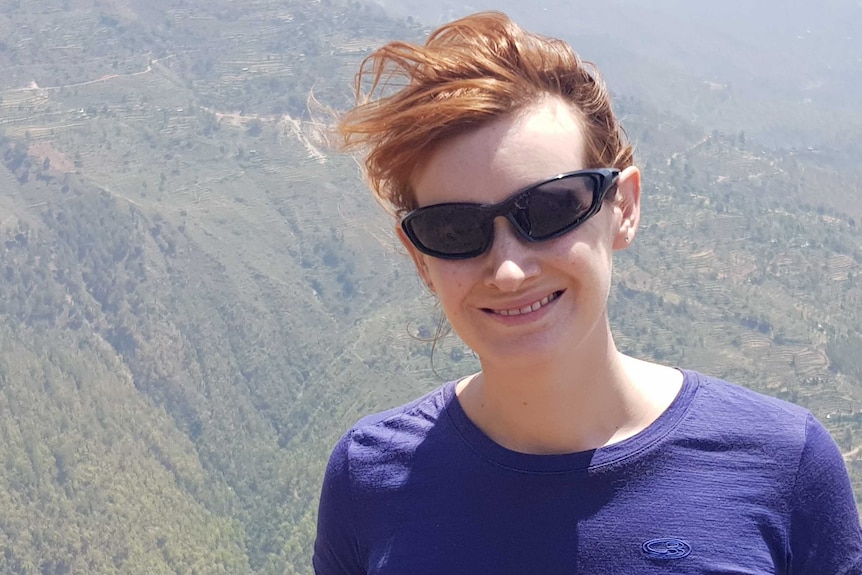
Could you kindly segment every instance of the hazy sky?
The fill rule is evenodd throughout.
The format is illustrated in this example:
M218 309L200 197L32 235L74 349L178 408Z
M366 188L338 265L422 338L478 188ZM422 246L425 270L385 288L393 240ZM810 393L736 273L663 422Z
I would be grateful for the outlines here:
M607 0L602 2L577 0L475 0L468 5L451 0L430 3L419 0L382 0L377 2L399 16L409 15L431 25L479 10L494 9L505 11L526 28L569 40L585 59L596 61L614 91L641 97L664 108L679 106L683 115L694 113L691 91L703 86L714 88L730 87L738 105L780 109L790 120L777 116L773 122L792 122L795 116L809 116L807 109L854 115L840 120L862 127L858 103L862 84L862 0L757 0L724 0L716 2L693 2L689 0Z

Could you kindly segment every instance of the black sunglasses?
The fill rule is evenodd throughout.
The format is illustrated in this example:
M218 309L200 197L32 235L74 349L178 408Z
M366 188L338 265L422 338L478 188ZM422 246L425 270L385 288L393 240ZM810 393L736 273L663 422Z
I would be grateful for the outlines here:
M418 250L433 257L456 260L476 257L487 251L493 243L494 221L496 217L505 217L524 240L531 242L542 242L558 237L574 229L598 212L606 195L616 181L620 173L618 169L602 168L560 174L522 189L498 204L459 203L441 203L412 210L400 221L403 231Z

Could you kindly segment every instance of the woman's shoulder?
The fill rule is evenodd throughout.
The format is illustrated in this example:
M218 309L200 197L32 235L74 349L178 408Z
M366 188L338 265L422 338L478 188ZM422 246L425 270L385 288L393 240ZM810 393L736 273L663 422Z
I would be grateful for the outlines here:
M434 443L433 438L429 443L429 436L433 433L435 437L448 427L437 424L446 417L445 412L454 395L454 382L450 382L414 400L396 407L362 417L343 434L334 448L331 458L341 460L349 464L349 468L354 471L376 467L381 468L391 465L401 465L407 461L420 445Z
M746 449L781 457L791 464L798 462L807 446L824 436L829 439L828 432L809 410L801 406L748 388L742 385L692 371L684 371L687 383L695 390L686 418L685 436L700 438L704 441L718 441L734 445L738 449Z
M348 434L370 430L379 427L395 426L415 418L427 419L429 417L436 418L443 411L448 400L447 396L451 388L453 389L454 382L449 382L419 397L401 405L361 417L349 430Z
M790 402L752 389L741 383L736 383L690 370L683 370L687 382L696 384L698 400L694 406L700 410L708 410L719 416L742 418L752 418L761 422L779 423L783 426L804 427L810 415L810 410Z
M670 443L718 474L733 479L742 467L750 477L768 478L773 490L777 488L784 493L791 509L810 497L805 493L815 493L823 489L842 488L841 497L845 498L850 489L846 468L840 450L827 430L807 408L720 379L687 370L685 377L692 399L682 422L671 436Z

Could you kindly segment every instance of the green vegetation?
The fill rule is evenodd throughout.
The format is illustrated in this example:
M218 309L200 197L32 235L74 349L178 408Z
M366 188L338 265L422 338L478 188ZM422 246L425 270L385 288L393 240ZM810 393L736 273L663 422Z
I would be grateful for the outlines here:
M9 573L308 573L320 476L332 443L360 415L405 401L447 378L476 369L475 359L453 335L431 346L439 315L390 231L392 225L364 190L351 160L329 154L305 103L310 90L326 105L343 106L358 59L385 39L419 37L422 31L358 3L253 2L160 0L92 3L68 0L57 4L1 1L0 90L0 429L0 572ZM862 493L862 370L857 353L862 316L860 167L846 161L858 152L858 131L826 135L817 150L765 149L743 127L724 133L680 117L643 98L620 96L618 104L645 170L644 223L635 245L620 256L611 307L621 346L633 354L706 371L809 406L827 425L847 455L857 493Z

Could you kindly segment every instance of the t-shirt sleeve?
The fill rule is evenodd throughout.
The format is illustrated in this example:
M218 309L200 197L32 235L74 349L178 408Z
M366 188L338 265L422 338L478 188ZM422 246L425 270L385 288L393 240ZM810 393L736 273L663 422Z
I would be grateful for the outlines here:
M336 445L330 457L323 481L318 512L317 532L313 554L313 567L316 575L365 575L365 570L360 560L360 556L350 490L350 472L348 454L348 446L351 438L348 432Z
M811 574L862 575L862 532L857 509L845 463L837 446L827 431L810 413L806 425L806 441L802 452L793 493L790 514L791 574Z

